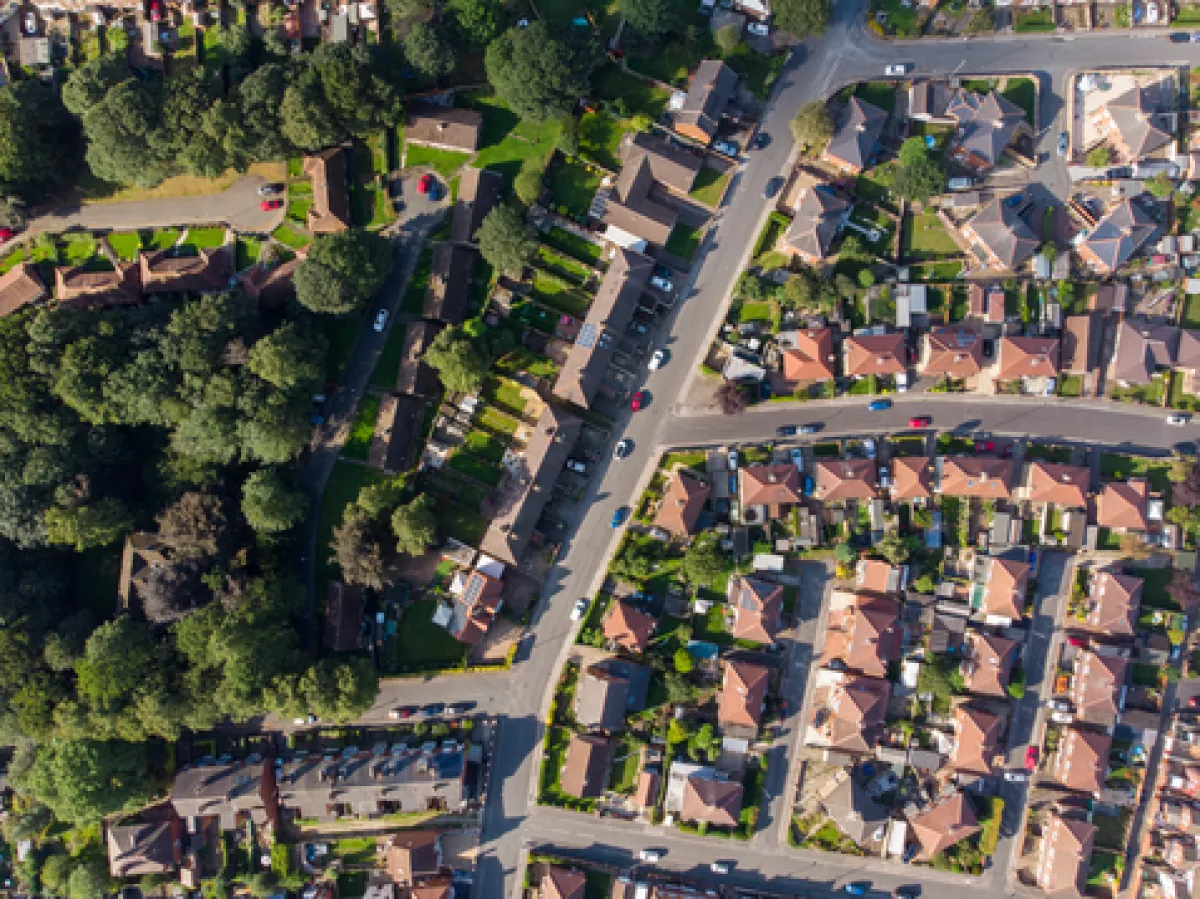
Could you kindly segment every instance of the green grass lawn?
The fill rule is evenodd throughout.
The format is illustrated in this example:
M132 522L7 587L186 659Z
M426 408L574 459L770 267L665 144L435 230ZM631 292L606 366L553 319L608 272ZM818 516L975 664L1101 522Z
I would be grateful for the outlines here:
M699 246L701 241L701 234L699 230L682 223L677 223L671 233L665 246L666 251L684 260L691 260Z
M609 62L595 71L592 76L592 96L610 103L618 101L623 102L625 111L629 116L641 114L656 120L663 112L669 99L669 92L655 84L646 81L622 69L614 63Z
M393 325L380 355L371 376L370 385L385 390L394 390L400 366L403 360L403 352L406 333L407 329L405 325L398 323Z
M854 95L886 112L893 113L895 106L895 87L887 82L861 82L854 88ZM889 23L892 18L889 13Z
M1080 397L1082 393L1083 384L1081 376L1073 375L1061 375L1058 384L1058 395L1064 397Z
M352 837L335 841L331 848L331 855L341 859L344 865L364 865L373 863L376 855L376 839L372 837Z
M451 178L470 158L469 154L415 145L406 145L406 168L428 167L432 168L444 178Z
M1200 410L1200 399L1184 392L1185 376L1183 372L1171 372L1170 377L1170 385L1168 397L1168 403L1172 408L1195 412Z
M547 306L577 317L584 316L591 301L591 296L560 278L539 269L535 271L532 296L539 302Z
M428 246L422 250L406 289L401 308L402 312L418 315L423 311L425 297L431 275L433 250Z
M1175 15L1173 16L1171 24L1174 26L1195 28L1200 26L1200 6L1192 4L1185 5L1180 4Z
M765 322L770 321L771 317L770 312L770 304L766 302L744 302L739 309L738 318L739 323L760 322Z
M526 403L525 399L521 395L521 389L519 384L506 378L491 376L484 383L483 396L488 402L498 406L501 410L518 417L523 413Z
M580 119L579 134L580 156L612 170L617 170L622 166L617 154L622 137L629 128L627 120L617 118L603 111L585 113Z
M561 128L559 122L553 119L540 123L523 121L497 97L478 97L473 99L472 106L482 112L484 117L480 150L471 162L473 167L490 169L501 173L510 186L524 160L532 156L549 157Z
M97 241L89 234L70 233L59 235L59 264L75 266L86 264L97 252Z
M519 420L508 415L498 409L489 406L484 408L476 419L476 424L489 430L511 438L515 433L520 424Z
M549 378L557 374L558 368L553 361L524 348L517 348L507 353L493 365L493 370L501 374L510 376L522 371L527 372L535 376Z
M544 244L539 246L537 253L537 264L542 267L546 267L558 275L577 284L582 284L589 278L592 272L591 268L570 257L564 255Z
M636 745L628 741L621 741L617 746L615 751L609 778L609 788L620 794L627 795L632 793L636 788L637 780L640 768L640 754Z
M287 210L286 214L288 219L302 226L306 226L308 213L312 205L312 199L304 196L288 200Z
M240 272L256 263L262 250L263 242L258 238L240 235L236 243L236 270Z
M690 193L691 197L699 202L715 207L720 201L732 174L732 168L722 172L710 166L704 166L700 171Z
M554 196L554 205L559 212L571 217L582 216L586 214L603 177L600 172L589 168L581 162L566 160L558 163L550 173L550 183Z
M342 453L345 457L362 460L367 459L381 400L379 396L374 394L365 394L360 404Z
M632 70L661 82L677 87L686 88L688 75L705 57L709 46L698 40L689 46L677 41L671 41L660 47L651 56L641 55L627 57L627 65Z
M1181 321L1181 326L1185 328L1192 329L1200 328L1200 295L1196 294L1190 294L1185 297Z
M600 245L558 227L553 227L542 236L542 241L548 246L593 267L600 261L603 249Z
M402 660L400 671L440 670L459 666L464 662L470 650L469 646L456 640L443 628L433 623L432 616L438 604L435 600L417 600L406 608L400 621L396 637L398 644L397 657Z
M904 219L901 251L906 259L919 260L931 259L959 254L958 247L933 211L927 210L919 215L909 215Z
M487 521L476 512L452 502L439 500L438 506L435 512L440 533L472 546L478 546L487 527Z
M1035 120L1035 106L1037 94L1036 86L1032 79L1026 78L1013 78L1009 79L1003 92L1003 96L1022 108L1025 112L1028 123L1032 126Z
M301 249L307 246L311 241L310 237L306 234L296 230L289 225L285 223L276 228L271 235L272 238L287 247L294 249Z
M447 465L450 469L457 471L481 483L494 487L499 483L502 473L498 465L488 461L475 454L464 449L459 449L450 456Z
M1018 10L1013 13L1013 31L1017 33L1026 33L1049 32L1056 30L1053 9L1029 11Z
M224 244L226 233L224 228L215 227L211 228L193 228L188 230L187 237L184 245L199 249L216 249Z
M136 232L122 232L107 234L107 241L119 258L124 261L135 261L142 247L141 236Z

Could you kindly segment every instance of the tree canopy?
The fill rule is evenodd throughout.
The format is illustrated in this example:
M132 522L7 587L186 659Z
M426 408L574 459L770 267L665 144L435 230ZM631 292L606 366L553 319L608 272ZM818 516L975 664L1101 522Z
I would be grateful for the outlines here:
M362 308L381 287L391 272L393 261L392 248L388 239L361 229L351 229L341 232L318 236L314 241L306 257L297 268L294 277L297 300L312 312L342 314Z
M517 278L536 252L538 244L522 217L512 206L500 205L490 211L484 219L475 237L482 255L494 268Z
M590 29L574 29L564 40L552 35L543 20L537 20L525 28L511 28L489 44L485 56L485 67L489 81L500 98L521 117L538 121L569 113L577 101L587 93L589 75L598 55Z
M670 0L621 0L621 13L629 26L641 36L651 39L657 39L672 29L676 22L676 5Z
M471 394L479 390L490 368L491 361L478 342L469 337L461 327L443 329L439 332L424 354L424 361L435 370L447 391L457 393Z
M149 800L152 788L144 747L137 744L108 741L80 740L75 741L53 740L38 748L33 765L18 781L18 785L48 807L60 820L79 825L95 823L107 815Z
M801 108L790 122L790 128L795 139L806 155L815 155L827 144L834 132L834 123L826 103L822 101L812 101Z

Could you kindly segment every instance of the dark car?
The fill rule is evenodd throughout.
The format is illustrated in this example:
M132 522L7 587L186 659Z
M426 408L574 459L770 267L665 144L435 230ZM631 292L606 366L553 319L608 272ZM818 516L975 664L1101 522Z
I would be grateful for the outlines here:
M1176 32L1169 35L1169 40L1174 43L1191 43L1191 34L1184 32Z
M771 140L770 135L762 131L759 131L749 145L751 149L762 149L769 145Z
M803 435L809 435L814 434L821 430L824 424L818 423L811 423L800 426L799 433Z
M423 706L421 710L424 714L433 716L442 714L445 710L445 704L441 703L433 703Z
M798 430L797 426L791 425L777 427L777 436L782 437L789 437L797 435Z
M771 199L777 194L784 184L784 178L781 176L775 176L768 180L764 188L763 195L763 199Z

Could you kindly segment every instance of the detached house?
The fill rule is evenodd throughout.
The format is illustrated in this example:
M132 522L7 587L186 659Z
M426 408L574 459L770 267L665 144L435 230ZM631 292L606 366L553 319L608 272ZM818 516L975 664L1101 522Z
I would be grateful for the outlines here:
M601 219L606 224L605 238L621 246L636 247L642 242L665 245L677 221L676 210L657 198L661 191L687 196L702 165L701 157L658 136L640 132L625 137L620 148L623 164L610 196L605 202Z
M1025 497L1030 503L1056 506L1067 509L1081 509L1087 507L1091 472L1085 467L1036 461L1027 467L1027 478L1024 487Z
M967 797L961 792L957 792L933 807L910 818L913 835L921 846L920 859L928 861L951 846L978 833L980 829L975 813Z
M1016 104L994 91L984 96L965 89L957 92L950 101L946 114L957 123L957 132L951 147L951 159L979 175L985 174L997 165L1000 157L1018 135L1028 129L1024 111Z
M575 798L597 798L603 795L607 782L612 753L612 743L608 738L599 736L571 734L560 779L562 790Z
M129 878L170 874L179 869L182 859L183 821L169 811L158 820L128 825L110 825L105 828L106 845L109 859L110 874L115 878Z
M1076 660L1070 687L1070 695L1079 719L1085 722L1108 728L1114 724L1124 704L1128 660L1121 656L1106 652L1101 653L1088 649L1080 652Z
M870 593L887 594L899 594L907 587L909 570L907 566L893 566L884 561L873 559L860 559L855 565L855 586L858 591Z
M657 624L654 618L621 599L611 604L603 619L602 628L605 640L631 653L640 654L647 649Z
M691 79L688 92L680 109L674 113L673 126L675 131L704 145L709 144L716 135L720 123L731 100L737 95L738 74L720 60L705 60L700 63Z
M1056 377L1059 370L1059 342L1056 338L1009 336L1001 339L999 343L995 380L1001 383L1021 380L1024 389L1040 392L1047 379Z
M656 514L654 522L655 526L671 535L674 539L686 541L690 539L696 528L697 523L711 492L711 487L688 470L681 468L672 476Z
M738 826L743 799L743 787L741 783L719 776L711 769L704 769L687 778L684 785L682 805L680 815L681 820L721 827L732 828Z
M1084 820L1065 817L1056 812L1050 812L1043 827L1035 876L1037 885L1049 895L1083 895L1089 873L1096 827Z
M733 635L735 639L746 640L762 644L773 644L781 624L784 590L783 586L739 575L730 576L727 592L728 603L734 614Z
M794 389L803 385L825 382L836 378L832 331L828 328L809 329L781 332L776 340L781 351L783 376L788 385Z
M987 572L983 596L983 609L989 623L1005 624L1022 619L1026 603L1030 566L1023 562L992 558L987 561Z
M1121 95L1107 101L1093 112L1093 124L1117 155L1121 163L1135 163L1166 147L1172 142L1175 129L1174 114L1162 111L1161 92L1156 88L1135 86Z
M882 679L845 674L837 677L828 686L820 687L814 692L813 715L809 736L809 744L844 753L861 754L871 752L882 735L891 694L891 682Z
M614 733L623 729L629 699L630 681L606 667L594 664L584 670L577 689L574 709L576 721L584 728Z
M1134 637L1139 614L1143 582L1141 578L1119 574L1107 569L1093 573L1089 587L1089 603L1084 621L1089 628L1115 636Z
M302 171L311 179L313 200L307 215L307 229L317 234L340 232L352 226L345 150L340 147L333 147L303 158Z
M783 251L798 257L810 265L818 265L832 254L834 242L841 233L851 215L853 204L827 185L817 184L804 191L795 207L791 223L785 232L779 247Z
M869 166L889 114L858 97L851 97L844 114L822 156L824 160L845 173L857 175Z
M769 671L762 666L740 661L730 661L725 663L718 705L717 721L723 733L751 737L756 736L761 723L769 681Z
M849 500L865 501L874 497L877 478L876 461L867 459L822 459L816 463L816 495L819 500L828 503L843 503Z
M1176 363L1181 337L1180 328L1167 325L1159 325L1134 319L1124 319L1117 331L1114 354L1111 370L1111 377L1124 386L1143 386L1149 384L1157 374L1170 369Z
M1117 533L1134 532L1143 532L1147 529L1148 493L1148 482L1144 479L1139 478L1124 482L1108 482L1102 485L1094 500L1096 523L1099 527L1107 528Z
M962 241L969 245L979 264L996 272L1016 271L1037 251L1038 239L1022 214L1018 194L1017 197L995 198L959 228ZM988 306L1003 319L1003 297L997 302Z
M1110 735L1089 729L1071 726L1064 728L1058 749L1054 756L1052 775L1055 781L1069 790L1098 796L1104 787L1112 739Z
M461 574L456 576L451 586L452 602L439 608L433 620L444 627L455 639L473 646L479 643L491 627L502 605L503 584L501 579L504 566L499 562L483 557L479 567L470 571L464 578Z
M934 328L923 335L920 368L921 373L926 376L972 382L980 373L983 366L983 342L977 331L959 325Z
M954 746L948 764L955 770L988 777L994 773L993 763L998 757L1003 758L1000 746L1000 738L1005 726L1001 718L970 703L961 703L954 709Z
M39 302L47 296L47 291L35 267L28 263L21 261L0 277L0 317L9 315L28 305Z
M846 376L855 378L871 375L879 377L893 377L906 371L903 333L896 332L881 335L858 335L847 337L843 342L843 370Z
M418 104L408 109L404 129L404 140L406 145L420 145L453 152L473 153L478 149L483 123L483 114L477 110L426 104Z
M991 633L973 632L967 637L966 658L961 666L966 688L970 693L1001 698L1006 697L1012 667L1017 654L1018 642Z
M547 865L538 887L539 899L583 899L586 886L586 875L584 871L576 868L569 868L559 865Z
M1107 274L1115 272L1146 244L1158 228L1156 223L1143 208L1132 200L1126 199L1111 208L1108 212L1095 226L1085 241L1078 246L1077 250L1084 264L1101 273Z

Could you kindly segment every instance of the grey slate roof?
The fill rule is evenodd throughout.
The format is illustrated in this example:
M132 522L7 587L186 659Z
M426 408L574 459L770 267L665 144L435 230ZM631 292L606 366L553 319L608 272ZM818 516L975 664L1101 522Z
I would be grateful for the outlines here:
M1106 270L1111 271L1117 269L1142 247L1155 231L1157 225L1141 207L1126 199L1107 213L1097 224L1084 244L1095 256Z
M1031 228L1014 207L996 197L969 222L978 237L1007 268L1014 269L1031 256L1037 247L1038 241Z
M954 146L985 162L989 167L994 166L1021 126L1026 123L1025 112L1015 104L994 91L984 97L973 91L959 90L952 99L946 113L957 121L962 133L956 139Z
M629 681L599 666L593 666L585 670L578 689L575 712L576 719L581 726L613 732L622 730L628 705Z
M1171 142L1170 119L1159 111L1158 91L1141 87L1135 87L1107 103L1106 108L1121 141L1135 158L1140 159Z
M867 166L876 147L889 114L857 97L850 97L847 112L832 138L826 150L828 155L861 169Z
M1174 326L1159 325L1137 320L1126 319L1121 325L1117 338L1116 351L1113 368L1113 378L1130 384L1141 385L1148 384L1157 369L1171 367L1175 362L1180 344L1180 330Z
M724 110L736 92L738 75L721 60L704 60L698 67L692 79L684 104L675 116L676 124L691 124L708 135L710 139L715 135Z
M845 777L841 782L822 802L825 813L845 835L860 845L867 841L877 827L884 823L886 816L883 808L878 804L850 777Z
M841 229L845 213L849 210L851 204L824 185L817 185L805 192L797 207L791 224L787 230L785 240L788 246L815 258L824 258L829 254L833 241Z

